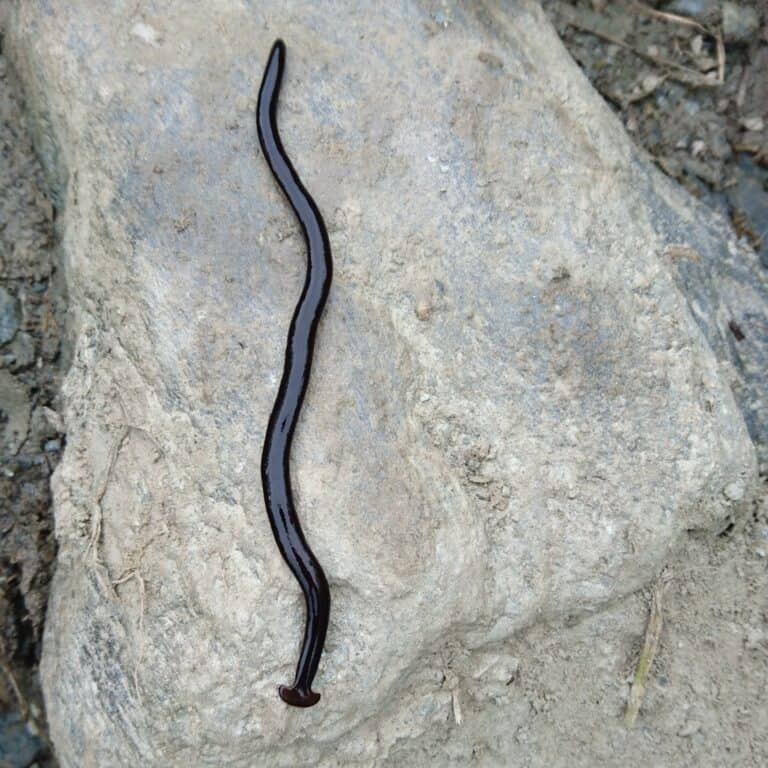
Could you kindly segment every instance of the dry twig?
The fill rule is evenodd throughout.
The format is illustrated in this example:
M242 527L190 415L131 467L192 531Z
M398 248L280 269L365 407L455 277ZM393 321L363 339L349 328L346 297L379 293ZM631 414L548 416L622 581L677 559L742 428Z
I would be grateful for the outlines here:
M707 34L711 34L709 30L698 22L688 17L668 12L660 11L647 5L644 3L635 1L631 3L635 8L645 14L658 19L693 27Z

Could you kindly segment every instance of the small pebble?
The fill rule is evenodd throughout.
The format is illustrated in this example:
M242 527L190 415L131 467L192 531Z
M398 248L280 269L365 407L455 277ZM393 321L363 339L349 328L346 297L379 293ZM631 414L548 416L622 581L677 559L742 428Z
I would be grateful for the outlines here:
M65 430L63 419L61 415L49 407L43 406L42 409L42 414L47 424L58 433L63 434Z
M703 35L696 35L691 41L691 52L697 56L701 54L703 47Z
M0 345L4 345L13 339L19 326L20 320L20 309L18 300L12 296L2 287L0 287Z
M4 768L27 768L43 752L43 744L35 735L31 734L25 723L17 713L11 712L0 717L0 765Z
M156 29L155 29L150 25L143 22L137 22L130 30L131 35L137 37L150 45L157 46L161 40L161 38Z
M744 497L745 490L743 482L738 481L730 483L724 488L723 492L727 499L734 502L739 501Z
M432 305L428 300L424 299L420 299L416 305L415 312L418 319L424 321L428 319L431 313L432 309Z
M722 8L722 24L723 36L726 43L746 43L756 34L759 28L759 16L755 8L731 2L724 2Z
M740 122L746 130L751 131L760 132L764 129L765 125L763 118L759 116L744 117Z
M16 370L28 367L35 361L35 346L33 338L27 333L22 331L18 333L8 348L10 360L9 361L11 370Z

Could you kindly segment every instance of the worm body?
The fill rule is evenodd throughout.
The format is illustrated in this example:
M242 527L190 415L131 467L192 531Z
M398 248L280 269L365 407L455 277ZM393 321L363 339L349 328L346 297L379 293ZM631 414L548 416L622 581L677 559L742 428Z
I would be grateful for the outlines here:
M267 428L262 454L261 473L265 503L274 537L284 559L301 587L306 603L306 620L303 641L294 681L291 686L280 686L279 695L287 704L302 707L315 705L321 696L311 689L323 649L330 614L330 592L323 569L306 542L293 502L289 467L292 439L309 380L317 327L329 292L332 276L332 263L329 239L319 210L302 183L285 152L278 133L276 115L278 98L285 60L285 44L278 39L273 45L260 88L257 109L257 129L262 150L272 173L288 200L300 223L308 251L306 279L289 328L282 378Z

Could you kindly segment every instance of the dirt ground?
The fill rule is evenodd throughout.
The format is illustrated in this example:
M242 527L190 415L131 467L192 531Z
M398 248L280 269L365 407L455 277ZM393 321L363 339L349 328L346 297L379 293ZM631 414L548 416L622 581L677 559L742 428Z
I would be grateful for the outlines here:
M477 765L558 766L768 766L768 484L764 481L762 496L749 515L718 537L692 536L670 561L663 582L572 625L535 627L511 643L520 666L512 684L530 715L512 737L520 750L511 764L507 752L478 751ZM4 59L0 56L0 403L0 531L0 768L55 765L46 746L42 702L36 678L48 585L55 553L50 514L49 479L65 442L56 413L56 394L67 352L61 350L65 298L54 245L55 211L45 196L43 178L25 130L21 95ZM720 1L678 0L650 7L636 2L585 2L543 2L572 54L636 140L662 169L715 208L729 212L736 230L759 251L768 269L768 15L764 4L754 4L755 14L730 8L726 25ZM633 727L627 727L624 714L641 657L649 662L645 689ZM657 652L643 646L653 602L661 619ZM466 714L466 734L471 734L471 708Z
M54 247L54 210L44 193L43 176L25 128L20 92L5 59L0 55L0 308L0 768L52 765L46 745L43 706L37 678L48 589L55 555L51 513L50 477L63 447L63 436L54 405L60 381L62 315L65 303Z
M647 687L634 727L628 728L624 721L630 687L642 649L653 589L642 592L572 627L536 627L519 639L514 650L520 661L519 684L533 712L528 725L514 736L527 756L514 765L543 767L641 766L719 768L726 766L755 767L768 765L768 565L768 504L763 500L750 517L719 537L692 537L669 563L661 610L663 618L658 654L650 667Z

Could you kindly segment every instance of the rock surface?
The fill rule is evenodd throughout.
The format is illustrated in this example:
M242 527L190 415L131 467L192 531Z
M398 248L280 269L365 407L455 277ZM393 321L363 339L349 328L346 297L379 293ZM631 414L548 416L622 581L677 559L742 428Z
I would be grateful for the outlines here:
M759 127L768 101L768 80L761 74L768 69L768 46L761 47L756 36L749 46L727 45L725 82L721 88L703 88L670 80L660 82L660 70L646 62L639 71L637 55L601 40L597 33L632 41L634 50L658 49L659 56L705 72L710 65L694 54L697 29L661 18L650 19L628 3L607 3L598 14L577 0L546 0L544 5L572 55L598 91L611 103L634 141L669 175L717 212L715 216L689 198L668 194L656 175L648 178L656 188L645 197L653 210L652 225L667 244L674 277L687 297L693 314L719 359L732 363L732 387L757 448L762 471L768 475L768 352L768 272L760 267L754 252L768 266L768 173L757 161L764 138ZM664 6L668 10L694 17L706 4L694 2ZM654 90L643 98L637 91L637 83L649 80ZM731 221L741 240L735 245L721 216ZM687 222L693 215L698 225L691 228ZM583 29L593 29L596 34L584 34Z
M692 313L716 355L724 364L723 370L731 385L756 447L761 472L768 475L768 380L765 373L768 369L768 274L762 267L759 257L743 238L738 242L722 236L728 225L724 218L708 209L706 205L668 194L668 183L657 176L653 181L658 194L667 201L667 205L654 205L656 215L653 225L658 234L669 243L666 251L675 280L686 296ZM683 214L686 210L696 219L697 227L691 227Z
M620 126L577 70L535 4L507 9L440 3L373 4L361 15L339 4L195 3L170 8L34 0L15 7L7 38L33 104L38 146L64 216L63 231L77 346L65 387L68 444L55 484L59 563L50 607L43 671L51 729L63 766L380 765L407 753L398 765L467 764L443 745L446 723L461 724L455 689L461 676L478 681L480 719L511 718L519 705L503 689L517 667L504 648L513 633L542 619L581 616L649 581L687 529L720 528L750 497L756 457L728 384L734 371L715 355L676 281L675 260L704 219L683 194L637 158ZM335 604L318 686L324 698L312 711L290 711L277 700L274 686L291 678L303 621L301 596L276 551L263 508L258 470L261 442L280 370L287 323L302 282L304 258L301 236L256 147L253 107L264 60L277 35L288 43L288 64L279 117L285 145L327 219L336 261L336 280L320 336L313 379L294 450L294 483L307 534L328 573ZM503 765L517 750L509 732L492 744ZM449 669L454 650L461 649L462 669Z

